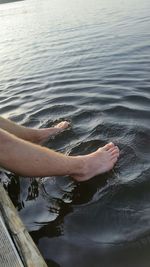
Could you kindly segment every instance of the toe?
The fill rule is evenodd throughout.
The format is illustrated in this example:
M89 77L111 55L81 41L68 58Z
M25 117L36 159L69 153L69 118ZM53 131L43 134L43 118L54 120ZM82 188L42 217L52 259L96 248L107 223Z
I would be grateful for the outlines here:
M118 153L118 148L116 147L113 148L109 150L110 153L115 152L117 151Z
M115 151L117 152L114 152L110 155L113 157L117 157L118 159L119 155L119 152Z
M115 164L117 162L118 158L116 157L115 156L112 160L113 164Z
M114 156L119 157L119 150L117 149L118 148L114 149L111 153L112 158Z
M103 147L105 150L109 150L114 148L115 147L114 143L111 142L107 144Z
M115 146L111 148L107 151L109 151L111 153L115 151L116 153L116 151L119 152L119 150L117 146Z
M70 124L68 123L70 122L64 121L63 121L59 123L55 126L57 128L64 129L68 128Z

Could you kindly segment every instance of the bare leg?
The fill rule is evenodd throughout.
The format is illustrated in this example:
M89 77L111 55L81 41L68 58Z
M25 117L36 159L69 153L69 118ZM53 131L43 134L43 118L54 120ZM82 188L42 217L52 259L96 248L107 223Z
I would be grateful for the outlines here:
M37 177L37 176L41 177L55 175L68 175L72 176L75 180L82 181L87 180L91 178L96 175L109 171L113 167L117 160L119 156L119 149L112 143L109 144L99 149L95 152L88 155L82 156L66 156L62 154L53 151L47 148L42 147L20 139L13 135L5 131L0 129L0 165L4 168L24 176Z
M65 121L63 121L59 123L53 127L40 129L36 129L34 130L36 133L36 139L35 143L39 143L39 144L46 140L50 137L52 136L56 136L58 134L62 132L70 126L69 122Z
M22 139L35 143L40 143L44 141L50 137L58 134L68 128L70 124L66 121L64 121L60 123L53 127L42 129L34 129L25 127L17 124L7 119L5 119L0 116L0 128Z

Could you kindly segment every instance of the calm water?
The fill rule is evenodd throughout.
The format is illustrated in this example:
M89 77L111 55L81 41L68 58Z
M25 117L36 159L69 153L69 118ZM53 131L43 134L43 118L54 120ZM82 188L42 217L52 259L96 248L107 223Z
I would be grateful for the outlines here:
M121 148L121 157L114 170L106 175L99 176L85 183L77 184L67 177L55 177L39 180L12 177L11 182L8 188L12 198L18 209L23 220L47 262L49 266L72 267L150 267L150 258L149 254L150 246L150 91L150 0L69 0L25 0L0 5L0 114L26 126L39 127L47 127L62 119L66 119L72 122L72 128L54 139L47 142L47 146L69 154L84 154L92 151L111 140Z

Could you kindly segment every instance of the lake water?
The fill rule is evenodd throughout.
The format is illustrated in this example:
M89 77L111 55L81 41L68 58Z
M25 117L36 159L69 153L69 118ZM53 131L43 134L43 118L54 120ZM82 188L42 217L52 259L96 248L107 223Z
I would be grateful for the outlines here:
M112 141L120 147L121 156L114 170L105 175L98 176L87 182L79 184L75 183L68 177L57 177L38 179L12 177L8 189L13 200L23 220L49 266L56 267L150 267L150 261L150 106L150 0L68 0L28 0L0 4L0 114L26 126L35 127L47 127L65 118L71 122L72 128L46 143L46 146L68 154L85 154L94 150L107 142Z

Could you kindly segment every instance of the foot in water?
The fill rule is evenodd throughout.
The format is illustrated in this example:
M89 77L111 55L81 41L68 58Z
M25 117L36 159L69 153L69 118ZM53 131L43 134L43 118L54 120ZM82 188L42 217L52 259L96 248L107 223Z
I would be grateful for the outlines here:
M114 166L118 159L119 155L119 148L112 143L108 143L108 144L100 148L95 152L84 156L79 156L80 160L82 160L84 168L83 173L81 173L78 175L72 175L75 180L79 181L79 182L88 180L93 177L99 174L101 174L110 171Z
M53 127L48 128L38 129L36 131L36 143L42 143L47 140L47 139L51 137L55 137L58 134L62 132L68 128L70 127L70 123L66 121L63 121L59 123Z

